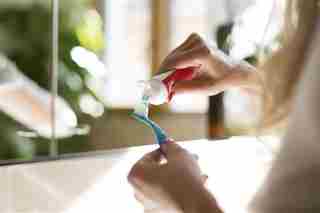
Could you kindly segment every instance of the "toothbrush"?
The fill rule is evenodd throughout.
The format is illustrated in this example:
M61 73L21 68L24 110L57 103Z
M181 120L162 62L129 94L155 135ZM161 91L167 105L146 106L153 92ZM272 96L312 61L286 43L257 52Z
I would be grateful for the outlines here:
M145 88L144 89L142 97L142 101L136 106L132 116L139 121L143 123L152 129L156 138L158 144L161 145L166 143L169 139L166 134L164 130L158 125L154 122L148 118L149 103L155 105L159 105L170 101L174 94L173 88L174 84L178 81L183 81L192 80L196 76L199 69L201 65L194 67L188 67L180 69L174 69L167 72L163 74L156 76L149 81L143 83Z
M186 81L194 79L198 74L200 69L201 64L200 66L195 66L183 68L175 69L171 69L164 73L153 77L152 79L148 81L142 82L144 86L143 96L147 96L151 105L160 105L171 101L171 100L174 95L174 93L173 88L177 81Z
M167 77L162 80L162 82L165 86L167 90L168 94L168 96L167 101L170 102L174 94L173 87L177 81L188 81L194 79L198 73L198 72L200 69L201 65L197 65L199 66L188 67L179 69L174 69Z
M150 127L153 131L156 138L157 143L160 145L165 144L169 139L166 134L164 130L157 124L151 120L147 117L134 112L132 115L132 117L133 117L139 121Z

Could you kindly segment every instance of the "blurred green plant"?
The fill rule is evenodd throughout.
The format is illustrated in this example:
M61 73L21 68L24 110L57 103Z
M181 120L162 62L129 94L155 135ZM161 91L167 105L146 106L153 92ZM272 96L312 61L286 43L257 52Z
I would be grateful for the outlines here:
M23 73L42 87L48 89L50 88L49 72L51 57L51 0L31 0L27 1L9 0L0 0L0 51L11 59ZM98 14L92 6L92 0L60 0L60 25L59 34L60 38L59 51L60 58L59 73L59 95L65 98L76 113L80 122L90 122L90 118L81 112L78 103L82 94L92 93L83 82L88 74L88 72L73 62L70 55L71 50L76 46L82 46L98 54L103 48L103 35L102 22ZM48 140L43 138L36 138L28 139L20 137L15 133L22 128L22 126L4 114L0 112L0 124L2 128L0 131L0 159L13 158L30 158L36 155L48 155ZM75 136L60 141L60 152L64 153L69 152L79 152L87 149L87 136Z

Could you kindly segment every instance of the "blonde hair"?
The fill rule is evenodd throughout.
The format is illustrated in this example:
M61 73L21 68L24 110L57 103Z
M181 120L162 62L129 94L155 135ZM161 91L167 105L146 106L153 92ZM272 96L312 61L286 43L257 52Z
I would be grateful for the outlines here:
M265 128L273 126L277 124L285 123L287 117L290 111L292 100L295 95L295 90L301 75L306 55L316 24L318 14L319 0L287 0L287 6L285 19L285 23L281 37L281 48L273 54L265 62L260 65L260 75L264 89L263 96L263 103L261 127Z

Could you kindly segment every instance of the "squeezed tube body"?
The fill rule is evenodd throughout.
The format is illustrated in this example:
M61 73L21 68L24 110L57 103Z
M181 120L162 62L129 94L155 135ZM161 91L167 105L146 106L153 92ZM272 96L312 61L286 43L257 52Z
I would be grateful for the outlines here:
M170 102L170 101L174 95L173 86L174 88L175 83L179 81L183 81L192 80L197 74L198 68L200 67L185 67L187 68L175 69L174 69L165 73L158 75L154 77L150 80L146 82L144 82L145 85L143 93L143 97L148 97L149 103L153 105L160 105L165 103Z

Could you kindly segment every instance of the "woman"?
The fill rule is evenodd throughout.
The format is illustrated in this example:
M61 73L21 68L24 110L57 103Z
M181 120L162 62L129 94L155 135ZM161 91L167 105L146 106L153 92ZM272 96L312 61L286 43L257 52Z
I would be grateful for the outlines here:
M202 64L202 74L192 82L179 82L175 88L177 93L196 91L208 95L213 95L233 87L238 87L253 91L263 98L263 118L261 123L263 127L269 127L274 124L287 123L287 128L282 147L264 184L253 200L250 206L250 212L263 213L279 213L288 212L293 213L320 212L320 183L320 141L320 80L320 18L318 14L320 9L320 3L316 0L290 0L288 4L285 27L283 37L283 46L269 59L256 69L243 63L235 66L229 65L219 58L215 53L211 53L199 36L193 34L180 46L168 55L162 64L162 68L175 67ZM144 204L148 200L156 203L159 208L149 212L176 212L197 213L222 212L214 197L204 186L206 178L202 174L196 159L188 152L172 141L161 147L161 151L156 150L146 155L134 165L128 177L135 190L136 198ZM160 163L162 158L166 158L167 164Z

